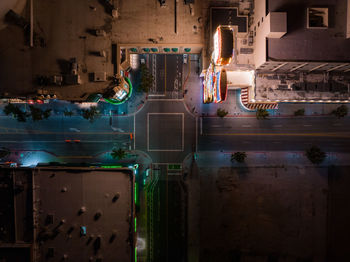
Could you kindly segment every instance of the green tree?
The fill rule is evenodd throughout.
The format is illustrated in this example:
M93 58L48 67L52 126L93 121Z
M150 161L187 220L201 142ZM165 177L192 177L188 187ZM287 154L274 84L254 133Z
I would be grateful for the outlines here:
M247 158L246 152L236 152L233 154L231 154L231 162L236 161L239 163L244 163L246 156Z
M16 106L10 103L6 105L4 109L5 110L3 110L6 115L14 114L16 110Z
M30 114L32 118L33 121L39 121L43 119L43 111L39 108L36 107L32 105L29 106L30 110Z
M0 158L3 158L9 155L10 155L10 150L7 148L4 147L0 148Z
M70 117L74 114L73 111L66 109L64 111L64 116L69 116Z
M224 109L218 108L217 111L217 116L221 118L225 117L228 113L229 112Z
M26 122L27 117L27 113L23 111L18 107L17 108L15 115L14 115L17 120L17 121L22 122Z
M118 159L120 160L125 158L127 154L125 150L121 148L117 149L113 149L111 155L113 159Z
M90 109L84 109L82 110L83 114L82 113L83 118L84 118L90 121L91 123L94 122L95 119L99 116L99 112L96 106L91 106Z
M337 118L341 118L346 116L348 114L348 110L347 106L343 105L340 106L336 109L332 111L332 114L336 116Z
M269 112L265 109L259 109L256 111L256 115L257 119L267 119L268 115L269 117Z
M141 64L140 68L141 70L141 80L138 89L139 91L148 92L151 85L152 87L154 80L154 78L152 74L151 74L149 70L145 64Z
M323 162L326 156L326 153L322 151L319 147L315 146L312 146L306 150L306 155L309 160L314 164L319 164Z
M26 112L22 111L19 107L14 105L10 103L9 104L5 106L4 110L3 110L6 115L8 115L12 114L12 116L20 122L26 122L26 116L27 118Z
M50 117L51 115L52 109L47 109L43 111L42 114L43 118L46 119Z
M301 109L299 109L294 112L294 116L304 116L305 114L305 109L303 108Z

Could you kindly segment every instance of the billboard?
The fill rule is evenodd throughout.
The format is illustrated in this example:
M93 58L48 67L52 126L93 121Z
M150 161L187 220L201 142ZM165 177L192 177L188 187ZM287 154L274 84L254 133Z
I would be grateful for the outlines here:
M214 35L214 50L212 55L212 59L216 66L217 65L225 65L230 64L231 61L234 55L234 40L235 42L234 35L234 30L232 27L228 26L219 26L216 30L216 31Z
M226 70L219 67L217 67L212 63L211 63L206 73L203 83L203 102L206 103L220 103L226 100L227 94L227 77Z
M220 69L215 75L214 83L214 87L215 91L214 90L215 95L215 99L214 102L216 103L220 103L226 100L227 94L227 77L226 70L224 69Z
M214 81L215 77L214 70L214 65L211 63L208 68L206 72L205 77L203 83L203 102L206 103L210 103L214 102Z

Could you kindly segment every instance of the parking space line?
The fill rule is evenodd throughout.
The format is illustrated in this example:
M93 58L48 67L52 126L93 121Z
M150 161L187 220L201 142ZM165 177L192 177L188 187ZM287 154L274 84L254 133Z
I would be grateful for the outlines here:
M196 137L196 145L195 152L199 151L198 150L198 117L196 117L196 129L195 133Z
M182 151L184 151L184 113L181 114L182 118Z
M146 126L147 124L147 131L146 129L147 133L147 151L149 151L149 117L150 113L147 113L147 121Z
M135 114L133 115L134 119L133 118L134 122L134 131L133 129L134 133L133 135L134 143L134 150L136 150L136 127Z

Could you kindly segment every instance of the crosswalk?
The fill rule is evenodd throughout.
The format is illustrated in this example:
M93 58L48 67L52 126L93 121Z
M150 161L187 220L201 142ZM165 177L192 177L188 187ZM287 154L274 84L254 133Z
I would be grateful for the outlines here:
M278 109L278 103L276 102L249 102L249 92L248 88L242 88L241 91L241 101L243 105L247 108L252 110L261 109Z

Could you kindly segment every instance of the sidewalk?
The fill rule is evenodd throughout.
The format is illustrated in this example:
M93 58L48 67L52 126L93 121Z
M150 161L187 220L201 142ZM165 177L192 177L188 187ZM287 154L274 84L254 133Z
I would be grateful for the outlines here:
M58 163L62 164L69 163L83 164L81 163L96 164L111 165L134 164L136 163L141 164L144 166L148 166L152 161L148 155L141 151L135 150L127 151L127 157L121 160L113 159L111 156L110 151L102 152L92 156L63 156L57 155L53 152L42 150L24 150L11 150L11 154L1 160L2 163L6 162L17 163L18 166L35 166L39 163Z
M229 152L225 151L221 152L214 151L198 152L197 155L197 162L200 167L226 166L239 167L252 167L283 166L317 166L311 163L305 156L305 152L301 151L272 151L268 152L260 151L246 151L247 157L245 163L241 164L236 162L231 162L231 154L235 152ZM348 165L350 160L350 153L326 152L326 157L325 161L318 166L327 166L333 165L337 166Z
M227 117L244 117L255 116L255 111L246 110L242 105L240 99L240 89L236 90L228 90L227 100L222 103L218 104L213 103L209 104L203 104L203 92L202 81L196 73L191 68L191 73L186 83L185 89L184 102L190 112L197 116L217 116L216 112L218 108L225 109L228 113ZM312 116L329 115L331 112L342 104L338 103L293 103L279 102L277 110L268 110L271 117L288 116L294 116L294 112L299 109L305 108L305 116ZM350 104L343 104L347 106L350 113Z
M97 103L96 102L92 102L72 103L68 101L62 100L51 100L47 103L41 104L33 104L33 106L38 107L44 110L47 109L52 109L51 115L62 115L66 109L72 111L76 115L78 115L82 109L87 109L93 106L97 106L99 110L101 115L111 115L115 116L122 115L130 115L134 114L141 109L146 102L147 98L146 94L141 92L137 92L133 89L133 93L129 100L122 104L118 105L113 105L107 102L102 101ZM29 111L29 104L25 103L16 103L21 109ZM0 102L0 115L4 115L3 109L8 104L5 102Z

